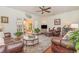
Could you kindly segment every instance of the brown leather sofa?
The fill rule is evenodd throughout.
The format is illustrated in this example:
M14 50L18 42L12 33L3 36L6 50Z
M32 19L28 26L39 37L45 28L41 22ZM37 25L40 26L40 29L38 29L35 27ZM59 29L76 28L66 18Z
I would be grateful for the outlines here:
M0 46L0 52L5 53L13 53L22 52L23 50L24 44L22 40L15 40L15 39L11 37L11 33L7 32L8 33L4 33L4 37L5 35L4 39L5 45Z
M10 43L6 45L6 52L9 53L13 53L22 52L23 51L23 47L24 45L22 41L15 41L17 42Z
M21 41L15 41L17 42L13 42L3 45L0 46L0 53L15 53L22 52L23 51L24 43Z
M0 53L15 53L22 52L23 51L24 43L21 41L15 41L17 42L13 42L3 45L0 46Z
M51 40L52 43L51 48L53 52L60 53L72 53L76 52L75 48L73 43L68 46L70 47L67 47L70 42L66 40L61 40L63 39L60 40L55 39Z

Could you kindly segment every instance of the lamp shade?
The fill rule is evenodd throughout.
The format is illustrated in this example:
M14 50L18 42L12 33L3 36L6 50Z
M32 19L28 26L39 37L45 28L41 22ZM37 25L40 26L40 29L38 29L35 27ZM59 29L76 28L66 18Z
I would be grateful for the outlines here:
M70 28L78 28L79 26L78 24L72 24L71 23Z

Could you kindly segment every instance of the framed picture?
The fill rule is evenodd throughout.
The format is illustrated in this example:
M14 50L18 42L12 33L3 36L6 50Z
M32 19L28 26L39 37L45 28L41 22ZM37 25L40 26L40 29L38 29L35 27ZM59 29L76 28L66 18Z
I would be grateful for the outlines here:
M54 25L61 25L61 19L54 19Z
M8 17L4 16L1 16L1 23L8 23Z

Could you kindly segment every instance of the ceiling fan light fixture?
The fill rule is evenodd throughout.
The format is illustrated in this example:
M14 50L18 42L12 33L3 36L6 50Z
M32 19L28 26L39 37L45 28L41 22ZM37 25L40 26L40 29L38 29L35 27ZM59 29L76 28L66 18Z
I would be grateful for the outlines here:
M41 14L48 13L52 12L48 10L52 8L51 7L47 7L43 6L38 8L42 9L41 10L41 12L40 10Z

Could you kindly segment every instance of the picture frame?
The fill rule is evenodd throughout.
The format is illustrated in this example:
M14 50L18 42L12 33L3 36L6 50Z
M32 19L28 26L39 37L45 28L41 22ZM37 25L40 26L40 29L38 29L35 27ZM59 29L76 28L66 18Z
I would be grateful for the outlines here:
M54 19L54 25L61 25L61 19Z
M8 17L6 16L1 16L1 23L8 23Z

